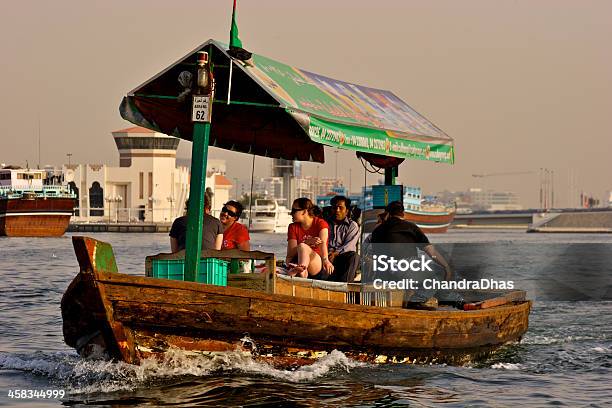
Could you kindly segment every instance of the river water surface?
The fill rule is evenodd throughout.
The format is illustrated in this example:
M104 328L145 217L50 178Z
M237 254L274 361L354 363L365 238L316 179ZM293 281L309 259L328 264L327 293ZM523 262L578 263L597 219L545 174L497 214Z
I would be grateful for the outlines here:
M120 363L84 360L63 343L60 298L78 269L69 234L60 238L0 238L0 405L41 407L67 405L120 406L239 406L252 405L287 406L469 406L612 406L612 235L528 234L516 231L503 232L451 231L447 234L430 236L455 261L459 273L469 276L475 268L480 276L514 280L518 287L526 289L534 301L529 330L520 343L506 346L487 360L459 367L440 365L377 365L357 363L336 350L313 365L292 371L278 370L236 354L213 359L186 359L179 351L162 362L148 361L138 367ZM145 255L169 251L167 234L101 234L91 236L113 244L120 272L143 275ZM282 254L285 242L283 234L252 234L253 248ZM65 393L62 399L33 398L17 399L8 395L15 390L57 390Z

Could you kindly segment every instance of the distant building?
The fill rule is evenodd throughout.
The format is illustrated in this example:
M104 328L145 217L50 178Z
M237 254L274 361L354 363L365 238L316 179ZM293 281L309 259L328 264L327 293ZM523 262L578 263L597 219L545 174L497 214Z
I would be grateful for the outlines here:
M272 176L261 178L253 183L254 191L258 193L277 200L281 203L290 206L295 199L301 197L305 197L315 201L318 196L325 196L331 193L336 189L342 186L342 179L337 179L329 177L322 177L302 176L301 165L300 161L295 161L280 159L274 159L272 162L271 172Z
M265 177L267 178L262 178L258 181L254 183L254 191L256 191L267 196L275 198L278 200L284 199L284 185L282 177Z
M479 188L471 188L467 191L461 191L457 192L451 191L445 191L435 194L442 202L456 202L457 213L467 213L475 211L490 211L513 210L520 210L524 207L520 204L518 195L510 191L497 191L488 189L486 190Z
M112 132L119 153L120 167L113 167L101 164L84 164L64 165L63 170L65 181L70 184L78 199L78 207L74 219L78 221L155 222L170 222L184 213L185 202L189 194L189 168L182 166L176 166L176 152L179 143L179 139L141 127L133 127ZM210 160L206 176L206 185L213 193L213 209L218 209L229 197L231 183L225 176L225 162Z
M282 177L286 176L301 177L301 162L297 161L282 159L273 159L272 164L272 177Z

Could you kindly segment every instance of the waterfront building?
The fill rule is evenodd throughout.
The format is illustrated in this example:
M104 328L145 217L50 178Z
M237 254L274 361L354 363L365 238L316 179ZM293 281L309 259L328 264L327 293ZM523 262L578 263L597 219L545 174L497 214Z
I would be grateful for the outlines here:
M509 191L498 191L490 189L475 188L471 188L466 191L444 191L436 194L442 202L456 202L457 213L467 213L475 211L493 211L516 210L522 210L523 208L519 201L519 197L515 192Z
M140 127L133 127L112 132L119 154L119 168L100 164L72 164L63 166L64 179L77 195L78 205L73 220L95 222L152 222L157 223L170 222L184 213L185 202L189 194L189 168L176 165L176 152L180 139ZM213 193L213 209L218 210L229 197L231 183L225 176L225 165L223 161L210 160L207 172L206 185Z

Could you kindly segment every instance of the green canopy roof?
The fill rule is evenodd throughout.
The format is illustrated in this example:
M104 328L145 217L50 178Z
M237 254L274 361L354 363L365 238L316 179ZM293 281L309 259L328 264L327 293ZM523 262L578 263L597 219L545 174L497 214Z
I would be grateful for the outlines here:
M226 51L226 44L210 40L127 95L123 100L120 110L122 117L136 124L188 140L192 140L192 126L190 112L190 97L180 98L180 94L190 93L177 79L184 70L195 74L196 52L203 50L208 51L216 83L216 90L211 131L211 145L232 150L291 160L324 161L322 145L394 157L454 163L454 152L452 139L390 91L376 89L337 80L290 66L256 54L249 63L231 58ZM227 103L229 83L230 61L234 61L231 85L230 104Z

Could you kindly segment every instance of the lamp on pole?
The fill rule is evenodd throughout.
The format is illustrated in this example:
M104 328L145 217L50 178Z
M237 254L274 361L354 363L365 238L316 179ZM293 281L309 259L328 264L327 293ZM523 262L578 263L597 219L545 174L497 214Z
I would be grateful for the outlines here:
M71 164L71 156L74 154L70 153L65 154L67 155L68 159L68 165L70 168Z
M122 196L116 196L114 197L115 207L115 223L118 223L118 217L119 203L122 202L123 198Z
M118 208L117 204L123 200L124 199L120 196L108 196L104 198L106 199L105 200L108 204L108 211L107 216L108 222L110 225L111 219L111 203L115 203L115 223L119 222L118 221Z
M105 201L106 201L108 205L107 216L108 224L110 224L110 206L111 198L112 197L108 196L106 198L105 196Z
M173 211L173 202L175 201L174 197L170 196L169 195L166 199L170 204L170 219L173 219L174 216Z

